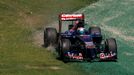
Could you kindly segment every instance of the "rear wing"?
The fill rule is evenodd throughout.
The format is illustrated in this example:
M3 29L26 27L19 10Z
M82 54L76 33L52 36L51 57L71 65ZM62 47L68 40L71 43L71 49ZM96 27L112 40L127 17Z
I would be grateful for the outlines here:
M81 19L79 20L84 20L84 14L60 14L59 16L59 20L63 21L72 20L76 20Z
M84 14L83 13L81 14L82 13L78 14L80 13L69 14L63 13L59 15L59 34L61 31L62 25L62 21L71 21L82 20L84 23Z

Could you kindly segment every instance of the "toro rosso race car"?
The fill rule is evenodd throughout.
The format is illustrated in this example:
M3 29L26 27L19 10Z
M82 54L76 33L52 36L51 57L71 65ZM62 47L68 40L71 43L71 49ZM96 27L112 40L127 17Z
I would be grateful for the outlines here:
M100 27L94 26L88 27L90 28L85 27L84 16L84 14L60 14L59 17L59 29L58 33L56 29L51 27L45 28L44 33L44 46L46 47L50 45L56 46L56 49L60 58L65 62L69 61L78 60L82 61L85 60L90 61L95 59L102 60L112 60L116 61L117 59L117 47L116 40L113 38L104 39L102 35Z

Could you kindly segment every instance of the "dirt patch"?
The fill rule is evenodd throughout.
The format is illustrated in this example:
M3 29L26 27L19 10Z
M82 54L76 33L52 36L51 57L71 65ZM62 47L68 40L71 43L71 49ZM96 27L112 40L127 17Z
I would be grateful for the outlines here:
M43 17L43 15L34 15L34 13L30 11L24 12L20 12L22 11L18 12L19 19L16 21L16 24L19 24L23 26L24 27L28 27L32 28L35 27L40 27L41 25L42 24L46 21Z
M36 46L41 47L43 46L43 30L38 30L40 31L36 31L33 35L33 42Z
M36 31L33 35L33 44L38 47L43 47L44 43L44 39L43 41L44 37L44 31L43 30L40 30ZM56 51L55 50L55 48L53 46L49 46L45 49L52 52Z
M54 70L58 70L63 69L57 66L52 66L47 68Z
M28 69L30 69L43 70L47 69L54 70L58 70L63 69L61 67L54 65L25 65L24 67Z
M58 22L53 22L47 25L44 25L44 28L42 30L38 30L33 33L33 42L36 46L41 47L43 46L44 42L43 43L44 39L43 41L44 37L44 29L47 27L52 27L57 29L58 32ZM54 50L55 49L51 46L50 45L47 49L49 50L50 49Z

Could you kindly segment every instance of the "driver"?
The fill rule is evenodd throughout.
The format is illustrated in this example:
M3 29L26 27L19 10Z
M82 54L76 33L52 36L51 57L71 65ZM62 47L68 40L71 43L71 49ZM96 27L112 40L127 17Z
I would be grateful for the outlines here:
M85 34L85 30L83 21L81 20L76 20L75 23L72 28L68 31L65 33L73 34L84 35Z
M72 31L76 31L77 29L82 27L83 29L84 27L83 21L79 20L75 21L75 22L74 26L69 30Z
M77 28L77 31L78 35L84 35L85 33L85 28L84 27L81 27Z

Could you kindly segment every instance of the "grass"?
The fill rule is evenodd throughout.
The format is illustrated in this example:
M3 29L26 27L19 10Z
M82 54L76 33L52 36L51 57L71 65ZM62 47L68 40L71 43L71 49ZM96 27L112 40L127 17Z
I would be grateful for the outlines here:
M68 74L75 75L81 75L83 74L83 70L82 72L81 67L78 67L77 64L64 64L63 62L56 60L56 59L52 53L41 47L39 47L33 44L33 32L34 32L39 29L41 29L46 25L51 22L55 20L57 20L57 15L62 12L70 12L74 11L91 3L92 2L96 1L94 0L84 0L86 1L80 0L65 0L67 1L59 0L37 0L39 1L33 0L1 0L0 3L0 75L47 75L70 75ZM77 65L77 69L76 67Z
M61 0L54 0L56 1L51 0L47 1L49 0L37 0L39 1L31 0L27 1L21 0L17 1L19 0L9 1L11 0L5 0L0 2L1 8L0 10L3 12L1 12L2 16L4 13L7 17L8 16L16 17L12 19L19 19L15 22L17 22L17 24L19 24L33 27L38 28L38 27L42 27L42 25L50 23L52 21L57 20L58 16L59 13L66 12L71 12L76 10L91 3L91 2L98 1L96 0L84 0L86 1L79 0L75 1L69 0L65 1Z
M134 14L133 16L134 8L134 1L132 0L101 0L93 4L88 7L84 8L78 11L80 11L80 12L84 10L84 12L86 16L86 20L90 26L91 25L96 24L101 27L103 33L106 34L106 37L112 37L116 38L118 47L118 62L97 62L90 64L88 63L78 64L82 66L84 70L88 72L88 74L95 75L134 75L134 70L133 72L134 66L134 29L133 31L134 25L132 25L134 22Z

